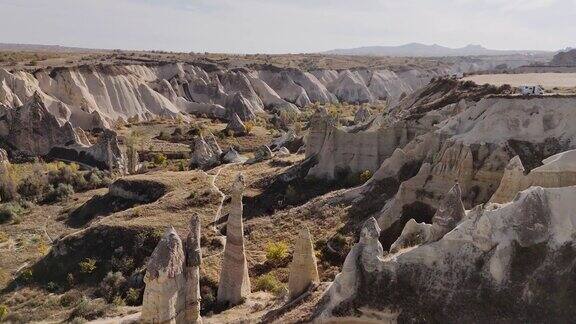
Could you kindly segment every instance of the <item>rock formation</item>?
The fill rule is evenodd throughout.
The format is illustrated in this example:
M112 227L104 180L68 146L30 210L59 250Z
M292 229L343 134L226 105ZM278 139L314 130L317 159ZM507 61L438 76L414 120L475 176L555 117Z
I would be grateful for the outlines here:
M146 273L143 280L146 284L140 321L144 323L172 323L176 324L193 323L203 323L200 314L200 289L199 282L200 278L199 269L201 262L200 233L200 217L196 214L191 217L189 232L184 245L174 228L170 227L158 244L152 254L146 266Z
M184 318L185 323L202 323L202 320L200 316L200 276L199 269L201 264L202 258L200 243L200 221L199 216L196 214L191 217L189 229L190 229L184 245L185 259L185 269L184 267L186 282L186 298Z
M360 240L357 244L352 247L345 260L340 273L336 275L334 280L325 294L327 302L322 310L321 317L329 317L335 307L342 303L351 299L357 294L361 295L362 293L359 289L361 272L372 273L378 270L378 265L383 252L383 248L378 239L380 233L380 229L374 218L368 218L365 222L361 231Z
M239 136L247 134L247 129L245 125L236 113L233 113L230 118L227 126L225 130L226 131L231 132L234 136Z
M141 319L142 323L185 323L184 318L186 307L186 298L187 284L186 275L184 270L185 258L182 242L174 229L170 227L158 244L152 254L146 266L147 270L144 279L146 286L143 299Z
M248 160L244 157L231 146L224 152L222 159L222 163L242 163Z
M527 174L526 173L519 156L515 156L506 167L500 185L490 200L490 202L503 203L513 200L517 193L532 186L551 187L563 187L576 185L576 150L571 150L551 156L542 161L543 165L533 169Z
M245 298L250 294L250 281L248 273L248 266L245 253L243 232L244 234L242 217L243 213L243 208L242 199L244 187L244 179L242 174L238 174L231 188L231 194L230 211L226 227L226 240L219 282L217 297L218 303L233 305L239 304Z
M260 146L256 151L255 150L254 157L248 160L247 163L256 163L271 159L273 157L273 153L267 145L262 145L264 146Z
M319 282L319 277L316 263L316 259L311 236L308 228L304 227L300 231L295 243L292 263L290 265L290 271L288 287L290 299L294 299L304 292L313 282Z
M0 107L0 136L10 144L22 151L37 155L46 155L54 146L67 147L80 145L80 141L70 123L60 124L57 118L52 115L48 110L39 94L35 93L31 99L24 105L17 108Z
M139 171L140 167L139 160L139 156L137 151L134 145L127 145L126 153L127 167L127 172L130 174L135 174Z
M361 106L356 112L354 118L354 123L356 124L360 124L364 123L368 121L372 115L372 114L369 109L364 106Z
M195 137L191 146L192 153L191 154L190 167L193 168L209 169L220 164L220 157L222 152L215 139L211 133L207 134L205 139L204 135L201 134Z
M505 320L530 322L551 321L570 321L576 314L572 304L574 293L574 285L570 277L575 269L572 256L567 256L576 236L576 219L570 208L576 200L576 187L548 188L534 187L520 193L514 201L501 205L496 204L480 205L469 212L457 227L435 243L422 245L393 255L384 254L378 242L378 231L363 231L360 242L354 246L347 257L342 270L324 297L324 302L318 304L317 316L321 314L325 317L348 315L374 321L390 315L398 322L430 321L453 322L487 322Z
M421 223L417 223L414 219L410 219L406 224L400 236L392 245L390 249L391 254L397 252L401 249L421 244L434 242L440 239L447 233L454 229L459 222L465 217L465 210L462 203L460 186L456 183L450 190L441 202L432 219L432 224Z

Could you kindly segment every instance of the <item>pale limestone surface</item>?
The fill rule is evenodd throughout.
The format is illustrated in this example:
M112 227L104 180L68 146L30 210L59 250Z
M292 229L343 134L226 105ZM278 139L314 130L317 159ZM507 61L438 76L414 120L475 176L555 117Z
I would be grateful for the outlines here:
M290 265L290 272L288 285L289 295L289 299L294 299L304 292L312 283L319 282L319 278L313 244L309 229L305 227L300 230L300 231L295 243L292 263Z
M539 186L547 188L556 187L563 187L576 185L576 150L570 150L552 156L542 161L543 165L535 168L526 174L520 158L517 156L511 159L504 172L500 185L490 200L490 202L499 203L504 203L510 201L515 197L517 193L532 186Z
M170 227L158 244L152 254L146 266L147 270L144 279L146 286L143 299L141 318L141 322L146 323L185 323L183 321L186 305L186 289L187 283L184 268L185 257L182 242L174 229Z
M503 311L509 312L511 318L567 320L572 317L571 299L563 299L568 272L557 264L564 262L561 251L574 242L576 235L576 219L573 210L576 199L576 186L558 188L533 187L520 193L514 201L504 204L494 204L480 205L469 212L454 229L435 242L401 250L394 254L385 254L378 246L378 231L368 235L363 231L360 242L353 247L347 257L342 270L325 294L325 301L319 304L321 317L330 317L337 306L340 312L347 312L369 314L371 310L395 309L403 319L416 318L426 318L433 314L435 319L451 322L456 320L471 321L481 316L482 320L498 320ZM540 317L537 312L526 313L526 307L550 307L551 311ZM498 301L502 289L515 302L502 304ZM486 294L468 294L467 287L485 290ZM536 258L530 252L537 250L543 255ZM415 300L417 304L400 302L403 300ZM489 303L491 308L484 308L480 303ZM517 275L526 270L528 275ZM402 278L412 278L406 283ZM558 305L562 305L562 311L558 311ZM429 314L426 307L432 307ZM394 295L394 299L385 298Z
M242 199L244 187L244 176L239 172L231 188L231 197L230 210L226 227L226 240L220 275L217 297L218 303L226 303L230 305L237 305L251 293L250 282L244 244L242 214L243 216L243 208Z
M190 218L189 232L184 245L185 261L185 269L184 267L186 282L185 293L186 299L184 316L183 316L186 323L202 323L202 319L200 315L200 303L201 299L200 290L200 274L199 269L202 263L202 256L200 242L200 225L201 227L199 216L196 214Z
M446 195L438 207L432 219L432 224L418 223L413 219L409 220L398 239L394 242L390 248L390 253L395 253L405 248L427 243L434 242L440 239L447 233L451 231L466 215L464 207L462 203L460 186L456 183Z

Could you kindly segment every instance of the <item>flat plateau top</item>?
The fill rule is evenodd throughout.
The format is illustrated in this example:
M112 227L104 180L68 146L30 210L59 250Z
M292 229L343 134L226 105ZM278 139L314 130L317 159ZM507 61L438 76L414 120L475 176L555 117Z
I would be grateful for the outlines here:
M508 84L515 87L523 85L540 85L546 89L561 88L576 88L576 73L524 73L522 74L494 74L474 75L466 77L463 79L472 81L478 84L492 84L498 86Z

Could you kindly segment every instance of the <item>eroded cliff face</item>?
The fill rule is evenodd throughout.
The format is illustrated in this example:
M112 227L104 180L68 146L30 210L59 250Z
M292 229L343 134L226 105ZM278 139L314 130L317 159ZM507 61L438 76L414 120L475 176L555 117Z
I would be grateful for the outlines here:
M374 175L368 182L343 194L343 198L352 204L351 213L357 222L373 215L382 229L380 241L387 250L400 235L409 219L431 225L433 216L448 189L458 182L464 206L468 208L490 201L504 202L512 199L516 193L533 185L549 187L573 185L573 175L568 162L570 154L547 158L573 148L576 129L569 121L575 118L572 107L576 104L576 97L538 97L528 98L506 95L503 88L497 89L449 80L439 80L410 96L391 109L388 114L374 118L366 130L336 128L321 112L311 119L311 129L307 144L307 155L317 155L319 162L308 174L330 178L339 178L339 171L345 168L352 172L374 171ZM515 155L526 165L526 173L532 168L530 175L523 175L524 170L506 175L505 168ZM565 170L553 177L547 170L561 168ZM556 160L554 167L546 165Z
M569 321L576 315L572 306L574 295L574 252L575 219L572 210L576 196L576 187L543 189L539 186L521 192L511 203L481 205L469 211L456 227L436 242L412 245L395 253L386 253L378 240L378 228L374 219L366 223L359 242L348 255L343 269L316 309L316 316L328 318L335 316L351 316L377 320L392 316L400 322L484 322L497 320L538 322L543 321Z
M155 116L175 117L182 113L205 114L212 117L228 119L234 112L244 121L266 110L276 111L287 109L297 113L299 107L304 107L312 103L361 102L372 102L379 100L397 101L402 93L407 94L426 84L431 78L449 71L410 70L399 74L389 70L327 71L315 71L307 72L296 69L271 69L251 70L242 68L233 70L206 70L201 67L185 63L167 63L152 65L105 65L47 69L34 72L0 70L0 104L10 107L17 107L28 101L35 92L39 94L49 111L59 120L68 121L75 127L86 129L107 127L119 119L124 120L131 118L146 120Z

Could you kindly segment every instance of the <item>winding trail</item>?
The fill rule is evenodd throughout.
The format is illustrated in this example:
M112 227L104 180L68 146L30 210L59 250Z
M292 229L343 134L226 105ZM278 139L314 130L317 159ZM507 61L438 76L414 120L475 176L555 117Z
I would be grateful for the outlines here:
M226 195L216 186L216 181L221 172L225 169L232 166L239 164L241 162L236 162L238 163L232 163L224 165L220 167L219 167L214 175L210 175L209 173L205 172L204 173L209 177L211 177L210 185L214 191L215 190L220 196L220 202L214 217L213 223L215 224L216 223L218 219L220 219Z

